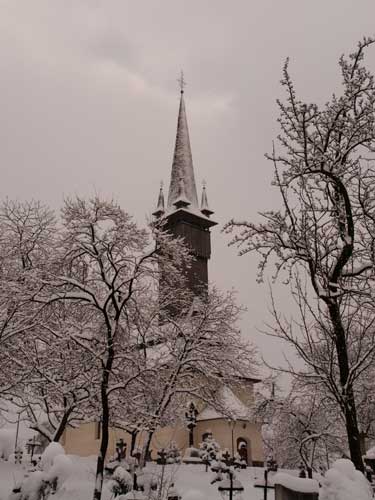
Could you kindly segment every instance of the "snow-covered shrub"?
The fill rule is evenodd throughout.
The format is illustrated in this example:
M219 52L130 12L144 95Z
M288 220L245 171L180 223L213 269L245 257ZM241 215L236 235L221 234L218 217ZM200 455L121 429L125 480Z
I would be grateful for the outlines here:
M54 457L52 466L44 473L44 477L45 481L49 483L53 492L61 488L62 485L71 474L73 469L73 465L71 459L64 454L61 454Z
M7 499L8 500L21 500L21 494L22 496L21 489L21 485L17 483L17 484L14 485L10 494Z
M333 465L326 473L326 474L322 481L322 487L319 496L319 500L372 500L372 494L370 485L361 472L357 471L351 461L346 459L338 459Z
M18 500L41 500L44 498L44 494L46 487L46 483L44 480L44 473L41 471L34 471L27 477L23 480L21 487L21 494Z
M207 461L217 460L219 451L220 451L220 447L216 440L213 437L211 433L209 433L203 442L199 444L200 451L200 455L203 460L209 460Z
M0 459L8 460L13 450L15 439L15 435L13 430L7 429L0 429Z
M46 448L41 456L41 461L40 459L41 466L44 470L48 470L52 465L54 461L54 458L59 455L65 455L65 451L62 445L56 442L51 442Z
M167 463L179 463L181 460L181 455L179 450L175 441L171 441L170 445L169 446L165 451L166 451L166 459Z
M115 497L128 493L132 488L133 482L132 477L122 466L118 466L115 470L112 476L109 486L110 490Z
M144 468L142 473L137 475L137 481L138 487L140 487L146 496L153 498L153 492L157 490L158 486L158 480L153 470L151 470Z

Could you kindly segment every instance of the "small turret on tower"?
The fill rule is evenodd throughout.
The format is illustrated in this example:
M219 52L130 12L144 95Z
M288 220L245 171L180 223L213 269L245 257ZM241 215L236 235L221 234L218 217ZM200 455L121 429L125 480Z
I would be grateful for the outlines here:
M207 194L206 187L206 183L204 182L203 184L201 201L201 205L200 209L203 214L207 217L210 217L214 212L209 208Z
M164 193L163 192L163 182L160 183L160 188L158 198L156 210L152 213L152 215L158 218L162 217L165 213Z

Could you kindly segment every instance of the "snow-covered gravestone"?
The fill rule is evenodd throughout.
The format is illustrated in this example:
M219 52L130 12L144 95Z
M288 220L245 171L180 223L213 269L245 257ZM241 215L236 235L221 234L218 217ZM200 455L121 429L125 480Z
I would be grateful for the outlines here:
M372 500L372 491L368 482L362 473L356 470L352 462L346 459L338 459L333 465L326 473L326 474L322 481L322 487L320 493L319 500Z
M275 492L275 500L294 500L298 494L298 500L318 500L319 496L319 485L317 481L313 479L298 478L289 474L279 472L274 476Z
M189 490L184 496L184 500L207 500L206 496L204 494L197 490L191 489L193 490Z

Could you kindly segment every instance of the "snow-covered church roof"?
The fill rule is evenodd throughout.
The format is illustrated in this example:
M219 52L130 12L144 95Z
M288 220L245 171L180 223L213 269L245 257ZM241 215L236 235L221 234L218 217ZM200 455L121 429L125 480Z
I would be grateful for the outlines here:
M242 419L247 420L249 417L249 409L234 393L228 386L225 386L220 389L219 393L218 398L223 409L222 411L217 410L207 405L198 415L197 420L200 421L224 418L237 419Z

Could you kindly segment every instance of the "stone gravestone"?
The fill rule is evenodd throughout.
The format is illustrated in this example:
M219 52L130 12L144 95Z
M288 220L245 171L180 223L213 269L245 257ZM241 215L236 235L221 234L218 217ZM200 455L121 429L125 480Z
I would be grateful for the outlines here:
M275 500L318 500L319 494L319 485L317 481L313 479L308 479L298 478L285 473L279 473L274 476L275 486Z

